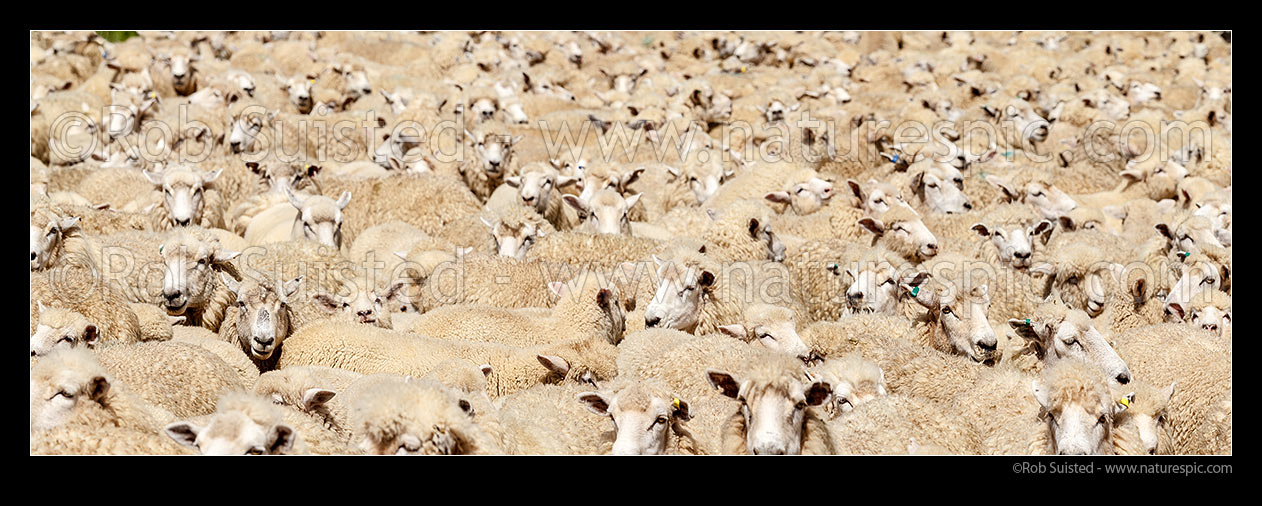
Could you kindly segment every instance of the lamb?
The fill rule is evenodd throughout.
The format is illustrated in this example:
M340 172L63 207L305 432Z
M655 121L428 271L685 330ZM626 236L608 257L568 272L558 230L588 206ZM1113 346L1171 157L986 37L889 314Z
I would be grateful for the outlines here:
M711 384L725 396L741 402L741 408L724 423L722 436L723 452L727 454L836 454L828 427L809 406L818 406L826 402L831 393L832 386L823 380L807 378L799 361L777 354L762 357L736 374L716 369L707 369L706 374Z
M281 369L293 365L320 365L339 368L367 374L388 373L423 376L447 358L461 358L474 363L491 365L494 372L488 379L487 392L493 398L512 393L542 382L554 383L561 379L572 380L582 377L603 380L614 376L614 347L602 339L570 340L527 348L516 348L495 343L473 343L426 338L407 333L333 321L321 321L302 327L288 338L277 365ZM348 356L345 350L356 350Z
M96 353L98 360L110 375L126 383L143 399L168 411L179 418L213 413L215 401L221 392L246 388L237 371L209 350L189 343L170 341L102 346Z
M560 299L549 316L541 318L533 309L510 310L478 306L454 305L439 307L423 314L413 322L408 332L444 340L460 340L468 342L493 342L518 347L527 347L575 339L583 340L600 339L615 345L622 339L624 320L619 292L615 285L603 286L594 276L581 275L576 288L560 282L553 282L548 285Z
M1215 411L1220 404L1230 399L1231 385L1231 358L1226 343L1201 329L1189 325L1165 323L1131 329L1114 335L1118 352L1125 359L1137 377L1156 385L1178 382L1178 391L1170 399L1165 426L1172 439L1168 452L1174 454L1218 454L1231 453L1230 443L1220 439L1206 438L1200 435L1222 430L1230 432L1230 418L1214 420Z

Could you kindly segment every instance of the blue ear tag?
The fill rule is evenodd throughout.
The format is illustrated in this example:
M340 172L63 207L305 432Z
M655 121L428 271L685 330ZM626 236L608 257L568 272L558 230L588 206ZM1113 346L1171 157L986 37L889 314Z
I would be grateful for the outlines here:
M899 159L899 154L898 156L897 154L893 156L891 160L893 163L897 163Z
M1004 157L1008 158L1012 158L1013 156L1013 151L1009 150L1010 151L1005 151L1003 154Z

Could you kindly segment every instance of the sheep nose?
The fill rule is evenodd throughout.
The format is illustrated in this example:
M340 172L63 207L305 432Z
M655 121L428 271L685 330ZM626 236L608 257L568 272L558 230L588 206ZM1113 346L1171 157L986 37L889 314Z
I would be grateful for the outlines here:
M189 225L191 220L189 219L175 219L176 224L181 227Z
M648 317L645 321L646 327L656 327L660 322L660 317Z
M1116 380L1117 380L1119 384L1125 384L1129 383L1130 379L1130 374L1123 372L1116 376Z
M936 243L931 243L926 245L926 249L932 252L936 252L938 248L938 247Z
M263 337L259 337L257 336L252 339L259 344L265 346L269 346L274 342L275 338L271 336Z
M491 160L487 162L493 167L499 167L501 163L502 162L498 161Z
M168 292L164 291L163 294L164 298L169 302L172 302L180 296L180 292L178 291L172 292Z
M992 352L996 350L997 346L997 342L982 341L977 344L981 350L985 352Z
M1017 252L1013 254L1015 255L1014 256L1019 259L1027 259L1031 256L1031 252Z
M32 252L31 255L31 261L36 261L37 259L37 254L36 252Z
M971 204L966 202L966 203L963 204L963 207L966 209L970 210L974 207Z
M240 152L240 142L238 141L231 141L230 144L231 148L234 153L239 152Z
M364 317L371 316L373 312L372 310L361 310L363 311L358 311L356 314L361 317Z
M855 301L859 301L863 299L863 293L861 292L855 292L853 293L847 293L846 296L847 298Z
M1204 328L1211 331L1217 331L1218 329L1218 325L1216 324L1206 324L1202 326Z

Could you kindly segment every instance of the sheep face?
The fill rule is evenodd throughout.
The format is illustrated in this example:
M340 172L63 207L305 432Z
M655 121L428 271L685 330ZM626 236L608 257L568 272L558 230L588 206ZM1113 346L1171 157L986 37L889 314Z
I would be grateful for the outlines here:
M1113 423L1115 415L1126 409L1129 402L1123 403L1113 398L1107 385L1097 376L1064 378L1051 373L1051 379L1032 380L1032 391L1042 410L1041 415L1047 421L1050 449L1060 455L1114 454L1112 438ZM1076 368L1084 372L1094 370L1089 367ZM1133 393L1126 397L1133 399Z
M309 114L312 110L314 103L311 93L311 90L315 83L315 76L312 75L304 77L292 77L286 80L281 86L280 89L286 93L291 104L295 106L301 114Z
M1167 321L1176 322L1182 321L1189 302L1204 296L1209 291L1221 289L1229 273L1225 266L1219 266L1205 259L1198 259L1189 264L1179 265L1180 275L1179 279L1171 289L1165 300L1165 312Z
M286 190L292 190L314 189L314 177L322 168L314 165L270 164L266 166L262 166L254 162L249 162L245 164L256 175L262 192L275 192L283 195Z
M247 94L247 96L253 97L255 89L255 82L252 76L246 72L233 70L227 73L226 77L229 81Z
M163 305L168 314L175 316L182 315L191 310L196 311L204 307L210 302L216 284L214 272L240 253L221 248L217 240L202 241L183 233L179 233L169 238L160 246L159 250L163 257L166 268L163 283Z
M288 302L297 291L301 283L301 277L282 283L260 283L252 279L247 279L239 283L229 276L220 276L226 286L236 294L237 319L236 324L238 344L256 360L268 360L280 346L291 330L290 320L291 312Z
M1024 269L1030 267L1033 250L1036 244L1045 243L1047 238L1054 226L1054 222L1045 219L1027 227L1017 226L1002 226L988 227L980 222L971 228L984 238L989 238L998 250L1000 263L1019 269ZM1035 237L1042 237L1041 241Z
M796 330L796 322L792 311L786 308L764 304L755 304L746 309L747 320L745 324L720 325L719 330L724 333L748 342L756 339L765 348L797 358L808 363L812 358L811 350L801 339Z
M848 267L845 272L852 282L845 291L847 307L851 313L862 313L897 314L898 304L898 274L892 265L886 262L880 262Z
M1013 128L1020 145L1026 145L1027 142L1032 143L1042 142L1048 137L1050 129L1050 123L1033 110L1032 106L1024 101L1014 101L1004 110L1004 118Z
M1047 219L1057 219L1078 207L1077 203L1063 191L1053 185L1046 185L1036 182L1032 182L1027 185L1024 195L1019 200L1034 207Z
M542 164L533 164L523 169L521 175L506 178L505 182L510 186L518 189L518 195L523 205L533 208L536 212L543 214L547 211L549 202L554 188L567 186L576 183L576 178L560 175L557 170Z
M1140 185L1146 189L1147 196L1152 200L1157 201L1176 198L1178 194L1178 183L1189 174L1188 169L1173 160L1161 160L1160 157L1150 155L1146 160L1133 159L1127 162L1125 169L1119 173L1124 178L1132 185Z
M810 214L818 210L823 206L825 201L831 198L833 191L833 183L820 178L815 177L805 182L794 184L788 190L768 193L765 197L769 201L789 204L796 214L801 215Z
M601 416L606 416L613 420L616 436L612 450L612 455L660 455L666 453L671 431L678 431L677 425L690 419L688 403L675 396L656 395L643 385L638 384L625 388L612 396L596 392L584 392L577 395L578 401L584 403L589 411Z
M39 320L35 332L30 339L30 347L31 357L44 356L57 349L70 348L81 346L91 348L96 345L99 335L97 327L80 313L60 308L47 308L37 301L39 313Z
M58 218L52 218L46 223L36 223L41 216L32 215L30 229L30 267L32 272L50 268L57 259L53 257L60 248L67 235L77 228L78 217Z
M963 178L958 169L948 165L936 165L931 168L916 173L912 182L912 189L932 212L948 214L962 213L972 208L962 190L962 184Z
M489 221L482 217L482 223L489 228L493 239L496 245L498 255L517 259L524 260L529 249L536 241L545 236L544 232L536 223L530 222L524 223L517 227L506 224L499 220Z
M580 170L580 178L577 182L581 190L579 197L585 201L590 201L599 191L608 190L623 193L627 191L629 186L638 179L645 169L644 167L635 168L623 174L619 174L614 170L607 167L586 167Z
M702 204L715 194L724 181L731 178L735 172L723 168L717 157L709 163L694 164L685 168L684 173L688 178L687 182L694 195L698 204ZM671 174L677 177L681 175L680 170L671 168Z
M1009 320L1009 324L1016 330L1017 334L1030 341L1042 352L1046 364L1050 365L1058 361L1070 359L1084 361L1102 370L1111 380L1123 385L1130 381L1131 374L1127 365L1100 332L1096 329L1087 314L1080 310L1068 310L1060 320L1031 318L1027 320L1019 319Z
M330 314L346 317L357 323L388 329L392 328L392 314L390 310L391 304L397 303L406 284L402 282L394 283L387 287L376 289L366 289L367 284L362 280L351 285L351 293L347 296L341 296L336 294L320 293L313 296L314 300L321 309Z
M971 289L967 294L957 294L952 291L944 295L940 295L937 313L941 330L945 335L956 353L967 356L979 363L997 359L997 338L987 318L990 302L987 285L981 285Z
M476 133L465 131L472 143L479 162L478 168L490 176L495 177L501 176L507 168L511 157L513 144L520 142L522 136L511 137L507 135L495 134L480 130Z
M244 111L233 120L232 130L229 135L228 142L232 153L252 152L255 143L259 135L267 124L276 117L276 112L272 111L264 113L260 111L252 111L248 112Z
M629 216L630 209L637 203L641 195L637 193L625 198L615 191L611 190L603 190L594 194L590 201L568 194L563 196L564 201L576 210L585 228L599 234L630 235L631 231Z
M366 96L371 95L372 91L371 84L364 70L355 68L349 65L341 65L334 68L340 75L342 80L342 92L348 99L353 100Z
M77 350L57 350L35 364L31 371L30 384L30 423L32 431L50 429L63 424L73 417L76 410L100 407L110 388L110 382L101 366L92 359L89 352ZM75 367L65 367L70 360L74 362Z
M878 215L889 210L891 205L906 204L905 200L897 188L892 185L872 179L862 185L852 179L847 181L847 185L858 200L860 208L873 215Z
M1115 416L1114 425L1119 428L1128 426L1133 427L1139 438L1140 446L1137 450L1142 454L1155 455L1162 449L1162 439L1169 441L1169 435L1165 430L1168 407L1177 383L1173 382L1161 390L1146 384L1136 384L1134 398L1128 399L1129 408Z
M168 65L170 70L170 76L172 80L172 85L176 92L183 96L187 96L195 90L195 81L194 76L195 70L192 65L198 56L181 52L171 56L161 55L158 59Z
M1231 323L1231 312L1229 307L1225 308L1221 308L1214 305L1207 305L1199 309L1193 310L1190 320L1193 325L1214 333L1219 337L1223 337Z
M337 201L321 195L312 196L302 199L286 189L286 193L290 202L299 212L294 222L291 234L291 239L303 239L315 241L332 248L340 249L342 238L341 228L343 219L342 210L350 203L351 195L349 191L343 193Z
M1214 231L1213 221L1203 216L1194 215L1185 220L1172 230L1168 223L1157 223L1154 228L1163 235L1169 242L1170 248L1176 251L1191 252L1200 252L1202 247L1222 248L1226 246L1218 239L1218 235Z
M751 453L758 455L787 455L800 454L803 428L808 406L817 406L826 402L831 394L831 384L819 379L803 381L795 376L783 375L773 378L762 378L754 377L740 381L730 373L707 368L706 373L711 385L725 396L740 401L740 414L745 420L746 449Z
M173 225L182 227L201 222L203 211L204 189L216 180L222 172L221 169L206 173L180 168L172 168L157 174L148 171L144 172L145 177L153 184L162 190L165 206Z
M481 97L470 102L468 109L470 113L478 122L494 119L495 115L499 110L499 105L496 99L488 97Z
M677 263L663 261L655 256L654 260L658 266L658 274L660 281L653 299L646 308L645 317L646 327L657 327L670 328L690 332L697 325L700 314L702 292L711 289L715 282L715 274L707 270L692 268Z
M936 237L929 230L918 216L912 217L899 216L888 223L878 218L869 217L859 220L858 224L876 235L878 243L893 251L903 253L907 256L923 259L935 256L938 250ZM886 212L883 216L890 214ZM895 207L892 211L899 208Z
M245 414L237 411L230 411L225 413L215 413L211 418L209 423L204 426L188 421L175 422L165 427L166 434L180 444L199 451L202 455L279 455L288 453L294 446L297 436L293 428L284 423L278 423L270 426L258 423Z

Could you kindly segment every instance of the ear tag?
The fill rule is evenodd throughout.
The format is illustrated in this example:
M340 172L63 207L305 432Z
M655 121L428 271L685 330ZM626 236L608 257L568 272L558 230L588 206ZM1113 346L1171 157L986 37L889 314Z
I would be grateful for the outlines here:
M1012 158L1013 156L1013 151L1009 150L1002 153L1002 155L1006 158Z
M911 293L913 297L917 296L920 289L920 287L918 286L912 288Z
M1123 397L1118 400L1118 402L1122 405L1128 407L1129 407L1129 402L1128 398L1124 397Z
M1181 251L1177 253L1177 255L1185 259L1189 256L1190 256L1190 252L1185 251Z
M673 398L672 402L672 406L677 410L681 408L681 402L679 398Z
M891 161L894 163L897 163L900 155L896 154L892 157Z
M1025 325L1030 326L1031 326L1031 321L1028 317L1026 320L1025 318Z

